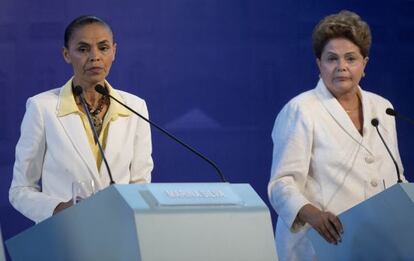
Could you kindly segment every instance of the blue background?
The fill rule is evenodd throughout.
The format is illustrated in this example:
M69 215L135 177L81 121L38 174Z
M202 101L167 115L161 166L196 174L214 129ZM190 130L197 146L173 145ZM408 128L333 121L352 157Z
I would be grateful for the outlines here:
M33 224L12 208L8 201L8 190L12 176L14 153L27 98L37 93L63 85L72 76L72 68L64 62L61 53L64 29L69 22L81 14L94 14L103 18L112 26L118 46L117 56L108 80L117 88L136 94L147 101L151 119L198 149L218 164L229 181L233 183L250 183L267 203L266 188L270 173L272 146L270 135L275 117L283 105L292 97L315 86L318 78L318 73L311 47L311 33L316 23L326 15L346 9L359 13L372 27L373 43L365 78L361 82L362 87L388 98L400 112L414 117L412 101L414 50L414 1L314 1L310 0L290 1L268 0L158 0L128 1L112 0L90 1L28 1L0 0L0 105L2 109L0 135L0 220L5 240ZM220 181L213 168L153 129L154 161L153 182L203 182ZM414 181L413 127L404 122L398 122L400 148L407 178ZM272 211L274 222L277 215Z

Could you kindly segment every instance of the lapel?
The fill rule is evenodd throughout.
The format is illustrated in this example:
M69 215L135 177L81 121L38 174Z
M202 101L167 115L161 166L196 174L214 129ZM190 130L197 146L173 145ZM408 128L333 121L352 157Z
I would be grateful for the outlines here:
M376 132L375 127L373 127L371 123L372 119L376 117L375 113L373 113L371 109L375 107L375 103L373 105L367 94L364 90L360 89L361 93L361 98L363 109L363 134L364 132L363 144L364 148L372 155L374 155L372 147L372 144L368 144L368 141L372 139L370 139L370 135L378 135Z
M80 117L77 113L71 113L66 115L57 117L63 128L66 136L68 137L72 144L82 160L87 166L90 171L95 177L99 177L98 168L97 170L96 161L92 153L84 128L82 121ZM59 99L57 105L57 111L58 113L62 95L59 95ZM62 93L63 89L62 87L61 91Z
M317 95L320 100L322 105L342 130L354 140L365 148L370 153L372 152L364 143L364 139L358 131L350 118L337 100L329 91L321 79L320 79L317 85L316 90ZM360 88L360 90L363 109L363 131L364 135L368 134L367 130L370 128L372 115L369 109L369 103L368 98L364 91Z
M115 160L119 157L119 153L123 153L125 158L128 154L125 147L125 139L129 137L134 134L128 134L128 132L132 131L128 126L128 120L131 114L128 110L121 106L115 101L111 101L110 109L112 111L107 113L113 116L108 121L108 133L106 138L105 155L108 161L109 167L117 165ZM107 86L110 88L110 92L112 96L124 103L126 102L121 95L106 82ZM100 168L100 174L106 175L102 173L107 172L106 167L103 161Z
M108 161L109 167L113 170L112 166L116 165L115 161L119 155L115 155L115 152L121 152L127 148L122 148L123 137L127 137L126 130L124 122L119 122L123 120L121 119L111 121L108 127L108 133L106 141L105 151L105 155ZM107 172L106 167L103 160L100 168L100 172L103 176Z

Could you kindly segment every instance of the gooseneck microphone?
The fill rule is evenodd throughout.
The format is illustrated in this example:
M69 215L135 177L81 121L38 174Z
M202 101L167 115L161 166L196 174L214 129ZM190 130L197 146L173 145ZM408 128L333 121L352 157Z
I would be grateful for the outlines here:
M410 118L400 114L401 113L397 113L394 109L390 108L387 108L386 110L386 114L388 114L388 115L400 118L408 122L413 125L414 125L414 120Z
M196 150L177 138L173 135L153 122L143 116L128 106L111 95L110 95L108 90L104 87L99 84L95 86L95 90L99 93L105 96L107 96L114 100L129 110L148 123L153 126L164 134L189 150L196 155L204 160L212 166L217 172L222 182L227 182L224 176L216 164L211 160L206 157Z
M102 147L98 137L97 132L92 120L89 110L88 110L84 96L82 87L76 85L73 89L75 96L79 96L81 102L84 110L87 116L90 126L92 130L95 143L96 144L98 144L99 150L102 157L104 161L107 171L109 175L111 185L116 183L113 180L111 172L106 158Z
M400 178L400 173L398 165L390 150L382 136L380 132L378 127L379 123L379 121L377 118L373 118L371 121L371 123L376 129L382 142L384 145L394 164L396 169L397 175L397 181L398 183L402 183L401 176Z

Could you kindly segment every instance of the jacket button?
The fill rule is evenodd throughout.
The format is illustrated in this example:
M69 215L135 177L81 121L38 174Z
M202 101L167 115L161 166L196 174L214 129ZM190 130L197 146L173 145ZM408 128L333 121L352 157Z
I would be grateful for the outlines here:
M378 182L376 180L372 180L370 183L372 187L377 187L378 186Z
M365 162L369 164L373 163L375 160L373 156L368 156L366 157L365 158Z

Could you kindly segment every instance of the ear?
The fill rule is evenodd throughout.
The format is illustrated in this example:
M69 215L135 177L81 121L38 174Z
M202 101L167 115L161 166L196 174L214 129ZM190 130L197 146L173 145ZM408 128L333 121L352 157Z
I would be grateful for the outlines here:
M320 72L321 70L321 60L318 58L316 58L316 62L319 69Z
M69 50L65 47L62 48L62 53L63 57L66 62L66 63L71 64L71 60L69 54Z
M368 55L367 57L365 57L363 61L364 65L364 70L366 66L369 60L369 59Z
M115 61L116 53L117 44L115 42L113 45L113 60L111 61Z

